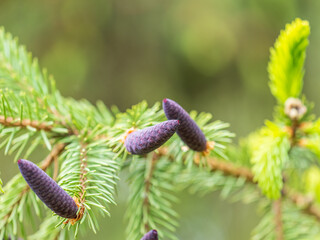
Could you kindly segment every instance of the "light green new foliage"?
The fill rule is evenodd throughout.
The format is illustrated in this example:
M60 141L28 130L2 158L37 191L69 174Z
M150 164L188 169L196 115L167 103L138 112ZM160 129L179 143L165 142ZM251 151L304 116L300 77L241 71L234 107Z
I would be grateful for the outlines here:
M298 18L290 24L287 24L285 30L281 31L280 35L276 41L274 47L270 51L270 59L268 67L269 76L270 80L269 85L272 93L280 104L282 104L290 97L299 97L302 89L304 70L303 68L306 54L305 51L309 43L308 38L310 30L308 21L303 21Z
M314 166L312 167L310 167L304 174L303 180L305 187L306 192L313 196L319 203L320 201L320 170L318 167Z
M267 126L261 129L259 133L253 137L254 139L252 149L252 156L251 160L253 164L253 168L252 169L255 175L255 179L265 195L272 199L276 199L280 197L280 192L283 186L282 173L283 168L284 164L289 160L288 153L290 146L290 142L288 137L288 133L282 129L274 123L268 121L266 124Z
M0 192L3 193L2 184L2 180L0 178Z

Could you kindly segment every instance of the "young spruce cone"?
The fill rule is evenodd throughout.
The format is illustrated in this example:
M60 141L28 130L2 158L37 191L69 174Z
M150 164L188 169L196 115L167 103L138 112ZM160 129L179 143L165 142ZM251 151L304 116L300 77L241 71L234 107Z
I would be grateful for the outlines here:
M167 118L170 119L176 119L180 121L180 125L177 131L177 133L182 140L187 144L190 149L197 151L202 152L207 150L207 142L205 137L203 133L195 122L183 108L178 104L174 101L169 99L163 99L163 109Z
M65 218L76 218L77 214L78 208L75 202L59 185L42 170L38 166L31 162L27 160L20 159L18 162L19 169L22 175L30 187L36 194L40 199L43 202L54 212L58 215Z
M158 240L158 234L156 230L152 230L150 231L144 235L141 239L142 240Z
M177 129L179 125L179 120L169 120L147 128L135 131L129 134L124 141L127 151L133 154L145 154L150 152L156 149L162 145L174 134Z

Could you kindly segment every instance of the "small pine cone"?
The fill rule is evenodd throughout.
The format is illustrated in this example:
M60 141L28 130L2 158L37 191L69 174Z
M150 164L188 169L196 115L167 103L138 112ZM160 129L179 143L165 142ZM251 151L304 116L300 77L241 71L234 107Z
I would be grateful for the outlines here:
M176 131L179 125L179 120L169 120L147 128L135 131L131 133L126 137L125 142L125 146L128 152L132 154L145 154L150 152L156 149L165 143Z
M19 169L22 175L30 187L36 194L40 199L49 208L58 215L65 218L76 218L77 214L78 208L75 202L59 185L42 170L36 165L28 160L20 159L18 162Z
M158 240L158 235L157 230L152 230L150 231L144 235L141 239L142 240Z
M190 149L197 151L202 152L207 150L207 142L205 136L193 119L189 115L181 106L174 101L169 99L163 99L163 109L167 118L170 119L176 119L180 121L180 125L177 131L177 133L182 140L187 144Z

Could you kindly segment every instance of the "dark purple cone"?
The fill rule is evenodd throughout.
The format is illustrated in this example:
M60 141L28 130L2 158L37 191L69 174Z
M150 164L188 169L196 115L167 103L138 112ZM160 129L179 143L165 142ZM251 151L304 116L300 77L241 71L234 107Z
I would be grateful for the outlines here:
M152 230L150 231L144 235L141 239L142 240L158 240L158 234L156 230Z
M22 175L30 187L36 194L40 199L49 208L58 215L65 218L76 218L77 214L78 208L75 202L59 185L42 170L36 165L28 160L20 159L18 162L19 169Z
M195 122L183 108L178 104L174 101L169 99L164 99L163 102L163 109L167 118L170 120L172 119L176 119L180 121L180 125L177 131L177 133L182 140L187 144L190 149L201 152L206 150L206 144L207 142L205 137L203 133Z
M170 120L158 124L154 126L139 130L133 132L128 135L125 141L125 146L128 152L132 154L145 154L150 152L156 149L165 143L176 131L179 125L179 120Z

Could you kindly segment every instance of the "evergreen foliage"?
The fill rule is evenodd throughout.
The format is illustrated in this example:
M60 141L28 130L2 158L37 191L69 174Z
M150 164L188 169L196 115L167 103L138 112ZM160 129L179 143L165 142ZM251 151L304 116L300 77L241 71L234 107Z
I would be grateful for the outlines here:
M3 184L1 178L0 180L0 193L3 193L2 184Z
M283 104L289 97L299 98L303 84L303 79L304 71L303 67L306 54L305 51L309 43L308 38L310 31L309 25L307 21L302 21L301 19L297 19L290 24L287 24L285 30L282 30L278 38L275 43L274 48L271 48L270 53L270 61L268 67L270 81L269 85L272 93L278 101L278 102Z
M167 120L159 102L150 108L145 100L122 113L115 107L109 109L101 101L94 105L85 100L77 100L62 97L55 85L54 79L47 74L45 70L41 70L36 60L10 35L0 28L0 147L7 154L15 154L14 161L20 158L28 158L35 149L44 147L49 155L41 162L30 159L51 176L75 201L79 207L76 219L66 219L52 214L29 188L20 174L16 175L2 187L0 182L0 210L0 239L15 239L19 236L30 239L73 239L89 230L98 232L101 216L109 215L109 204L116 204L116 191L120 171L126 171L130 188L126 218L128 223L126 231L127 239L138 240L151 230L156 228L160 239L179 239L174 233L179 225L179 217L174 207L179 200L176 195L180 190L187 189L193 194L202 195L217 191L226 199L247 202L257 202L262 210L262 220L252 232L252 240L295 239L317 239L320 235L320 211L319 207L320 195L319 161L320 155L320 119L315 119L311 113L312 105L304 99L298 99L302 116L294 117L285 110L287 99L292 98L301 98L303 82L305 51L308 44L309 26L307 21L296 19L283 30L272 49L268 69L270 77L269 85L272 93L278 101L274 121L266 121L266 125L240 142L239 146L230 146L231 140L235 135L228 130L229 124L218 120L212 121L212 115L208 113L186 112L204 134L206 141L213 143L213 149L204 154L191 149L175 134L159 148L143 155L132 155L125 149L124 140L132 129L141 130ZM299 106L289 106L290 110L299 112ZM42 222L38 227L35 223L35 218L40 218ZM31 224L35 230L31 233L27 229Z
M289 161L288 156L288 152L290 148L290 144L288 136L288 133L284 131L275 124L271 122L267 122L266 127L261 129L252 146L253 151L252 156L252 160L253 166L252 170L258 183L264 194L271 198L276 199L280 197L283 186L283 179L282 172L285 164Z

